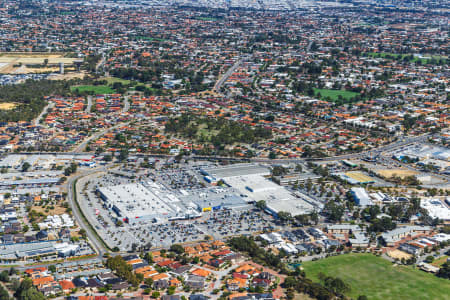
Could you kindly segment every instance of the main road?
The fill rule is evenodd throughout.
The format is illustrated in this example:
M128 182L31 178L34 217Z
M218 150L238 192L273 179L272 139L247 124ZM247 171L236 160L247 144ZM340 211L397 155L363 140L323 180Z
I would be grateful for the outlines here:
M94 169L75 175L69 178L67 185L68 199L69 204L72 210L74 218L81 228L85 230L88 238L98 255L101 256L108 251L107 250L103 243L99 238L94 230L89 223L85 219L83 212L80 210L80 206L77 202L77 197L76 184L79 179L86 176L99 172L103 172L107 171L107 167L102 167Z
M51 102L47 104L47 105L42 111L39 115L34 121L34 126L39 126L40 122L40 121L44 115L48 112L48 109L53 107L54 106L54 102Z
M90 141L94 141L110 131L127 124L129 122L122 122L124 123L115 124L117 125L102 130L88 137L72 151L75 153L83 153L87 145ZM122 114L128 111L130 107L129 98L130 97L126 96L124 98L124 106L122 110ZM90 102L88 97L88 105L89 107L89 102L92 106L92 97ZM88 109L87 112L89 112Z
M219 92L221 87L223 84L235 71L242 63L243 62L243 58L239 58L233 65L232 67L228 69L216 83L213 89L214 91Z

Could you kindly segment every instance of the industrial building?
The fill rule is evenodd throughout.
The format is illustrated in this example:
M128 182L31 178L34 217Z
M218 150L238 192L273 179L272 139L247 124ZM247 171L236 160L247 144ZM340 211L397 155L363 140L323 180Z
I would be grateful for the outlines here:
M359 188L353 187L350 192L354 198L356 204L363 207L373 205L373 203L369 195L365 189L363 188Z
M148 221L157 218L165 217L167 218L174 215L182 209L180 209L172 203L179 200L173 195L162 190L157 183L152 182L148 184L149 189L142 184L129 184L106 187L99 188L100 197L105 201L105 205L116 213L118 217L122 218L126 222L131 222L136 219L144 220Z
M321 209L321 204L304 194L296 195L292 193L285 188L264 177L270 175L270 170L266 167L256 164L238 164L205 169L201 170L202 174L213 180L222 180L224 183L233 188L249 203L261 201L266 201L266 211L276 216L280 211L289 212L293 215L306 214Z
M206 168L201 168L201 173L206 176L219 180L221 179L224 180L231 177L240 176L256 175L263 176L269 176L271 173L269 168L258 164L247 164L243 163L241 164L236 164L225 166Z
M188 195L180 197L182 203L187 204L194 203L199 211L202 212L214 210L244 208L248 206L247 202L236 192L233 190L222 188L206 188L208 189L203 189L186 192L184 192Z
M443 201L439 199L422 199L420 205L423 208L427 210L430 217L439 219L446 223L450 223L450 209L448 205Z
M44 241L40 242L26 243L4 244L1 244L0 251L0 260L24 260L39 256L54 255L56 254L63 257L72 256L76 254L80 247L78 245L66 243L57 243L57 241Z
M236 190L232 189L215 187L202 189L186 190L180 190L178 194L168 190L158 183L152 182L146 182L147 183L130 184L99 188L100 197L105 201L105 206L113 211L125 222L150 221L154 223L161 223L172 220L188 219L200 217L202 212L224 209L231 209L244 208L248 206L247 202L242 198Z

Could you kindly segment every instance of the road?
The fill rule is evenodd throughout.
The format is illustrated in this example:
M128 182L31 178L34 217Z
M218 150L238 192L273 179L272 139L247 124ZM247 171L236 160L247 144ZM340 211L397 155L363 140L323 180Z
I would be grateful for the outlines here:
M74 218L81 228L85 230L88 238L98 255L101 256L107 251L102 242L98 239L96 234L93 231L89 225L84 222L83 214L80 210L78 205L77 205L75 197L76 189L75 185L78 179L83 178L81 177L87 176L94 173L107 171L107 167L101 167L94 169L81 173L68 179L68 201L73 213Z
M124 113L128 111L130 107L129 96L124 96L124 106L122 110L122 113Z
M73 150L73 152L78 153L83 152L89 142L97 139L108 132L126 124L128 123L126 122L124 123L119 123L112 127L104 129L88 137L80 144ZM129 110L130 106L129 100L129 96L125 96L124 99L124 106L122 110L122 113L126 112ZM85 111L89 112L90 110L90 106L92 106L92 96L88 96L88 105L89 111L88 109Z
M230 69L228 69L226 73L217 81L213 89L214 91L219 92L221 87L224 83L235 71L238 67L242 64L243 60L242 58L239 58Z
M51 101L42 111L39 115L34 121L34 126L39 126L40 122L40 121L44 115L48 112L48 109L53 107L54 105L53 101L52 103Z
M96 133L88 137L79 145L72 151L75 153L83 153L86 147L89 142L97 139L110 131L127 124L126 121L125 123L121 123L111 127L107 128Z
M101 68L99 67L102 67L106 60L107 55L103 53L102 56L102 57L98 63L97 64L95 68L97 73L99 72L97 71Z
M92 105L93 101L92 103L93 98L92 95L88 95L87 97L88 103L86 108L86 112L89 113L91 112Z

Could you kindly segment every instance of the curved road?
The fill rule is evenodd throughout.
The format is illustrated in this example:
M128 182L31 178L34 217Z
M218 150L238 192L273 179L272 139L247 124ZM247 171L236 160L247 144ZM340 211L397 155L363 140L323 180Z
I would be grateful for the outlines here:
M68 183L68 200L69 204L72 209L73 215L79 226L85 230L87 234L88 239L92 244L99 256L103 256L103 254L107 252L107 250L101 241L99 241L98 237L91 227L91 226L85 223L83 215L78 206L76 202L75 196L76 192L76 187L75 187L77 180L85 176L98 172L107 171L107 167L102 167L84 172L69 178Z
M47 104L47 105L42 111L39 115L34 121L34 126L38 126L40 125L40 121L45 114L47 113L48 109L53 107L54 106L54 102L51 102Z

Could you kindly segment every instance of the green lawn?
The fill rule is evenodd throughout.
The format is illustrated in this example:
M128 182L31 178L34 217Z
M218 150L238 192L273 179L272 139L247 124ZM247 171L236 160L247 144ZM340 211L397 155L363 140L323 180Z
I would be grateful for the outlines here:
M395 266L390 262L382 258L369 254L347 254L315 261L306 262L302 264L308 278L318 282L317 274L321 272L329 276L338 277L351 286L351 290L347 295L355 299L360 295L366 295L369 300L376 299L380 299L384 300L391 299L396 300L401 299L408 300L415 299L419 300L428 299L439 299L441 300L450 299L450 280L442 279L432 275L411 267L401 266Z
M314 92L316 96L320 93L322 99L327 98L325 97L330 97L332 101L338 101L340 95L343 99L348 100L349 100L358 95L358 93L344 90L336 90L324 89L320 89L314 88Z
M195 19L205 21L218 21L218 20L217 18L209 17L198 17Z
M445 263L449 257L450 256L445 255L443 256L439 258L438 258L431 263L434 266L439 267Z
M111 85L117 82L119 82L126 86L128 84L132 81L128 80L115 77L103 77L105 78L100 78L100 80L106 80L108 85Z
M365 55L372 57L378 58L397 59L402 59L410 54L399 54L383 52L369 52ZM441 59L445 60L448 58L444 56L433 56L425 55L423 56L432 57L429 59L423 58L413 57L412 62L417 62L420 60L422 64L426 64L430 62L433 58L437 60Z
M161 42L168 41L168 40L160 38L157 38L145 36L136 36L136 38L140 40L153 41L157 41Z
M85 91L92 92L95 94L112 94L116 91L108 86L104 85L93 86L95 85L81 85L79 86L73 86L71 87L71 91L74 91L78 89L79 92L83 92Z

